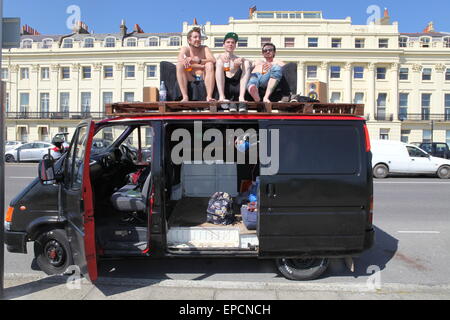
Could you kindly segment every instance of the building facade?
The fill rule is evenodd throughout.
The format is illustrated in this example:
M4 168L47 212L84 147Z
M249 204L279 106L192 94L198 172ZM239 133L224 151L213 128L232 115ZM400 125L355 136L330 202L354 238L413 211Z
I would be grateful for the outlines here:
M297 63L297 93L308 95L311 83L323 85L323 96L328 102L363 103L371 139L390 139L408 142L445 141L450 144L450 33L435 32L431 23L422 33L400 33L398 23L391 23L387 11L382 19L368 25L353 25L351 19L325 19L321 12L285 11L259 11L252 9L247 20L230 18L227 25L217 25L207 22L202 26L204 42L215 53L222 51L222 39L230 30L239 34L237 54L252 60L261 58L261 44L272 41L277 47L277 57L283 61ZM65 35L41 35L24 28L21 47L3 51L1 77L5 83L7 140L50 140L53 135L62 131L72 133L81 119L88 117L103 118L105 103L125 101L143 101L143 87L159 87L159 62L164 61L175 62L180 47L187 44L186 33L195 25L184 22L180 33L145 33L137 24L130 32L122 21L119 32L107 34L90 33L85 25L80 23L73 33Z

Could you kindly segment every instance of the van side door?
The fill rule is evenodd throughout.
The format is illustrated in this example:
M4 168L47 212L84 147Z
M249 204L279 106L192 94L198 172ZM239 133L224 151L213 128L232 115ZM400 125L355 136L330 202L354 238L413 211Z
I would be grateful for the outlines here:
M91 121L85 121L78 126L72 140L64 165L64 181L62 187L62 200L61 207L63 216L67 219L66 230L70 246L72 251L74 262L80 269L81 274L94 282L97 278L97 269L95 239L95 229L92 191L90 177L90 158L92 142L94 131L94 123Z
M266 164L261 163L260 188L260 212L258 230L259 246L259 255L267 257L283 257L324 256L331 254L363 251L364 237L368 219L372 185L369 152L366 153L363 121L289 120L278 121L260 120L260 129L266 130L269 137L275 132L279 132L279 141L273 141L269 138L268 147L272 166L278 157L279 167L276 173L265 174ZM277 155L276 143L279 147Z

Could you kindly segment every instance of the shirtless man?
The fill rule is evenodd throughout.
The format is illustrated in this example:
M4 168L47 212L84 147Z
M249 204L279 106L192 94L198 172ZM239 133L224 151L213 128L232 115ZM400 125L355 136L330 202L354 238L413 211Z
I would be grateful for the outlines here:
M246 85L249 79L251 66L250 61L239 57L234 54L238 40L238 35L233 32L225 34L223 45L225 51L224 53L215 55L216 61L216 82L219 94L219 101L223 102L235 101L245 102ZM239 87L239 97L237 94L237 90Z
M265 43L262 48L264 59L257 62L253 65L253 69L247 87L250 94L256 102L260 102L261 99L258 90L261 87L267 89L263 98L263 102L271 102L269 98L278 84L282 77L282 67L286 64L279 60L275 59L276 49L275 45L271 43Z
M182 102L189 101L189 99L187 86L189 81L194 81L197 79L204 79L207 93L206 101L215 101L212 97L214 89L215 83L214 67L215 59L208 47L201 44L201 29L197 27L189 31L187 35L189 46L181 48L178 58L177 69L177 80L183 97Z

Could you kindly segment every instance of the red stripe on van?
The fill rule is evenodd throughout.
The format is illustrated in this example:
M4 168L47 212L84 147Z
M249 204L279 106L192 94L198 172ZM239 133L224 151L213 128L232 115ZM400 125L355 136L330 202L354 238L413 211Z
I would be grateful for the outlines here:
M371 150L370 138L367 126L368 125L364 124L365 141L366 147L366 152L370 152Z

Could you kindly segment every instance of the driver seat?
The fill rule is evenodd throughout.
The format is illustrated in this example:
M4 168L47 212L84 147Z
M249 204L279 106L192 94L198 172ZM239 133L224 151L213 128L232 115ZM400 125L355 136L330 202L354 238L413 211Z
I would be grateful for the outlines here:
M150 171L143 185L142 190L140 190L134 185L127 185L123 187L116 192L111 196L111 201L115 209L121 212L144 212L147 204L149 189L151 178L151 173Z

